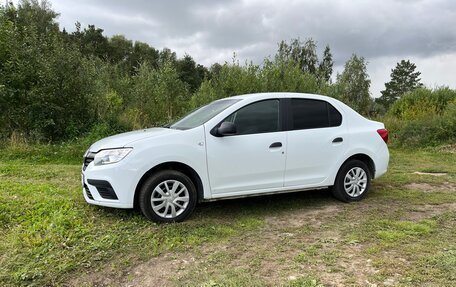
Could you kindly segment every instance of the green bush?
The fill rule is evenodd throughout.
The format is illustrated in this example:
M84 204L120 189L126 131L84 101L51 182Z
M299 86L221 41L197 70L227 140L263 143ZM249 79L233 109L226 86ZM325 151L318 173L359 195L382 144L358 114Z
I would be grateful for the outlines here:
M415 120L419 118L425 118L434 115L439 115L444 112L449 103L456 103L456 90L452 90L446 87L432 90L425 88L417 89L406 94L394 103L388 113L388 115L404 120Z
M391 135L392 143L404 146L434 146L447 143L451 143L456 141L456 91L448 88L440 88L435 90L425 89L420 89L409 93L394 103L392 107L383 120Z

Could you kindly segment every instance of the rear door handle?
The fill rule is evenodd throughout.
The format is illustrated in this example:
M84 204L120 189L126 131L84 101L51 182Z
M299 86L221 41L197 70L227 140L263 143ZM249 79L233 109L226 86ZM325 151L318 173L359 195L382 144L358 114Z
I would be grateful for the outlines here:
M282 143L280 142L276 142L272 143L269 147L270 148L277 148L282 147Z
M343 138L342 137L338 137L336 138L331 142L334 143L338 143L343 142Z

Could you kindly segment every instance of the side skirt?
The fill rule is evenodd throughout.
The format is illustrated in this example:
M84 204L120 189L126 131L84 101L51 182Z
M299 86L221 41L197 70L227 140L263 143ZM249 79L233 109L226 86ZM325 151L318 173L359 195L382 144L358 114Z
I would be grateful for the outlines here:
M328 188L331 186L322 186L324 187L303 188L291 189L274 191L264 192L255 193L240 195L224 196L208 199L204 199L200 201L203 202L210 202L222 200L236 199L243 198L254 197L261 196L278 194L291 193L304 191L313 190L319 190Z

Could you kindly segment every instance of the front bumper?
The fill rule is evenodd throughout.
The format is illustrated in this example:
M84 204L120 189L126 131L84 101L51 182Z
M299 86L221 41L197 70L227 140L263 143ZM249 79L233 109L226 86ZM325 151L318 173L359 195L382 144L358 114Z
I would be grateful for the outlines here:
M137 173L135 169L129 168L128 164L120 162L119 163L102 166L94 166L93 163L88 164L85 169L83 168L81 172L81 179L83 196L87 203L95 205L118 208L133 208L134 202L134 194L136 187L136 182Z

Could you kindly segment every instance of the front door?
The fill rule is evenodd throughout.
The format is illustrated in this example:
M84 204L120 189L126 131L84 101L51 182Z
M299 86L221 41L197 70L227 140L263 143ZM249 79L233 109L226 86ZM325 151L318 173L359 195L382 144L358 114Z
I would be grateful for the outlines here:
M283 179L285 167L286 131L282 131L281 124L278 99L271 99L252 103L238 110L224 120L236 124L237 133L230 136L217 137L212 135L206 129L207 160L209 176L212 194L226 196L253 193L260 190L265 191L283 186Z

